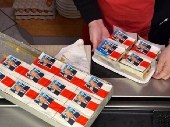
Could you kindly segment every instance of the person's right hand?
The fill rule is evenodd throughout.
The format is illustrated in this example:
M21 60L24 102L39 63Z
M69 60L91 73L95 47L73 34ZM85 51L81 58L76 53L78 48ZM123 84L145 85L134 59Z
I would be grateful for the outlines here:
M94 53L95 49L96 49L104 42L104 38L108 38L110 35L106 27L105 27L102 19L98 19L100 20L95 20L89 23L88 27L89 26L90 41L93 43L93 50L92 50Z

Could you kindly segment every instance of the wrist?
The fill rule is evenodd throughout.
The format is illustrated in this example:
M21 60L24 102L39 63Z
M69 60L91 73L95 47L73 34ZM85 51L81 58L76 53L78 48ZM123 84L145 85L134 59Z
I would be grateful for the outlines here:
M88 26L90 27L96 25L100 26L104 26L103 20L101 19L97 19L99 20L94 20L89 23Z

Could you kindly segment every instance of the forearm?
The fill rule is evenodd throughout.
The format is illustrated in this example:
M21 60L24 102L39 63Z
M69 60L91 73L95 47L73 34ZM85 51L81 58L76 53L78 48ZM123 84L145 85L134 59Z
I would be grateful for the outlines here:
M100 8L99 8L97 0L73 0L77 8L80 12L85 22L88 24L91 22L95 20L102 19L102 14L101 16Z

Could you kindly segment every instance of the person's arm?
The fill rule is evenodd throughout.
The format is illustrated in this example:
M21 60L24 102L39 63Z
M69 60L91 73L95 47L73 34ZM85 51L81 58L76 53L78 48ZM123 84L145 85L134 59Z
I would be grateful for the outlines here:
M168 45L163 51L161 54L157 67L154 75L152 76L156 79L162 79L166 80L170 78L170 45Z
M94 20L102 19L102 14L101 16L100 8L99 8L97 0L73 0L77 8L80 12L85 22L88 24Z
M88 24L89 28L90 40L93 44L93 51L95 51L95 49L96 49L103 43L104 39L104 38L108 38L110 35L107 29L104 25L102 18L101 12L99 7L98 4L97 0L73 0L75 4L77 7L77 8L80 12L85 22Z

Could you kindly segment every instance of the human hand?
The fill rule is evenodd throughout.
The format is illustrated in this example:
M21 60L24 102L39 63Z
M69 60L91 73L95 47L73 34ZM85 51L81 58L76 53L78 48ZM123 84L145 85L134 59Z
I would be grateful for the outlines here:
M102 19L98 19L100 20L95 20L89 23L89 28L90 40L93 44L93 50L92 50L94 53L95 49L96 49L104 42L104 38L108 38L110 35L106 27L105 27Z
M158 79L162 79L166 80L170 78L170 45L164 49L160 56L160 59L159 59L157 67L154 76L153 74L153 78Z

